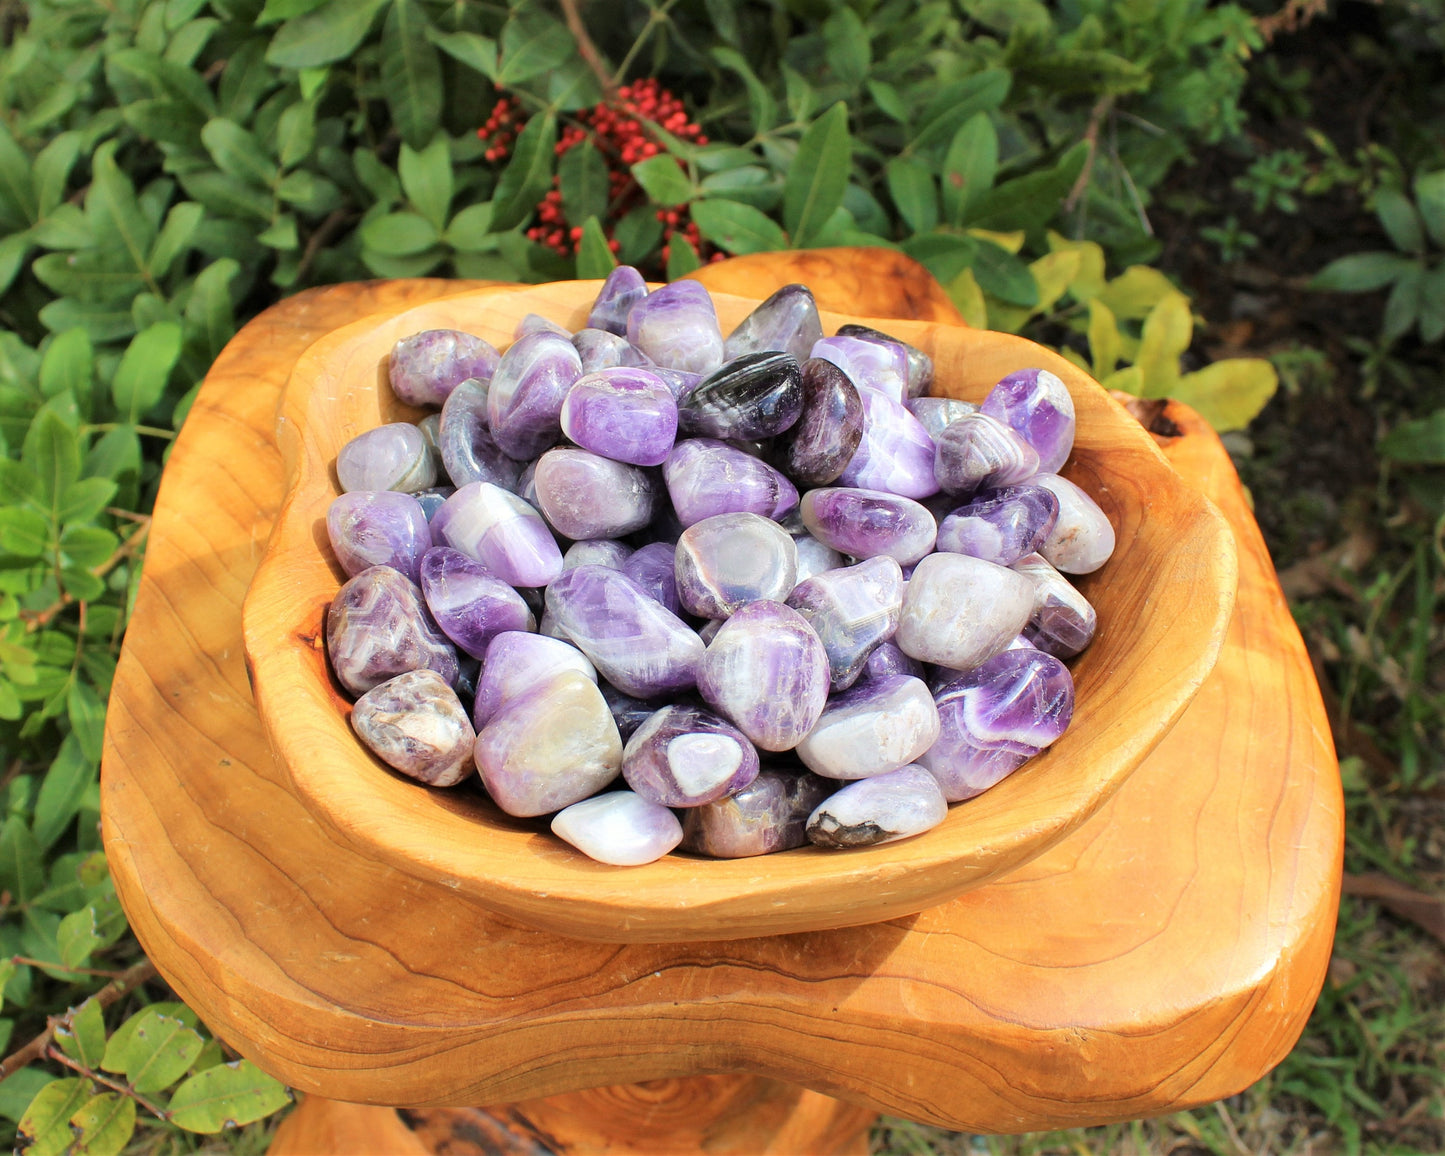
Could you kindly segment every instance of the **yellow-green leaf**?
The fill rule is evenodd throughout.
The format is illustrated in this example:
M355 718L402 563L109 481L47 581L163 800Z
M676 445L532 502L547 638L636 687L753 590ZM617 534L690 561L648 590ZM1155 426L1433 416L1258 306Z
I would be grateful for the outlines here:
M1032 313L1030 308L1008 304L994 297L988 297L988 328L1001 332L1018 333L1028 321Z
M114 1093L105 1093L91 1098L71 1118L71 1125L80 1132L71 1151L76 1156L117 1156L126 1146L134 1132L136 1117L136 1102L129 1097Z
M68 1149L74 1137L68 1122L87 1100L92 1086L89 1080L78 1078L54 1080L38 1092L19 1123L17 1149L26 1152L28 1156L59 1156Z
M1141 395L1143 380L1141 372L1137 365L1130 365L1109 375L1101 381L1101 385L1108 390L1118 390L1136 396Z
M1080 254L1080 264L1073 280L1069 287L1069 292L1075 300L1081 303L1087 302L1099 294L1105 286L1105 256L1102 246L1096 242L1070 240L1051 230L1048 234L1048 243L1051 251L1072 251Z
M1179 358L1192 341L1193 323L1188 298L1176 291L1163 297L1150 312L1144 324L1136 363L1141 371L1144 397L1170 396L1179 377Z
M1218 431L1243 428L1259 413L1278 388L1278 375L1273 365L1265 359L1239 358L1218 361L1202 370L1179 377L1170 395L1194 408Z
M967 230L967 234L993 243L1013 254L1017 255L1022 248L1026 235L1025 230L1018 230L1010 232L1002 232L981 228L971 228Z
M194 1030L178 1019L152 1007L136 1013L113 1034L105 1049L101 1065L105 1070L122 1073L140 1093L166 1088L187 1071L204 1046L205 1040Z
M1060 250L1051 252L1031 263L1029 267L1037 285L1038 300L1033 312L1037 314L1045 313L1062 297L1076 277L1083 256L1078 250Z
M1120 355L1120 335L1114 314L1100 298L1094 297L1088 301L1089 317L1087 335L1093 368L1093 376L1101 382L1115 371Z
M1179 292L1162 272L1146 266L1131 266L1107 284L1099 295L1120 320L1133 320L1145 318L1158 302L1169 294Z
M57 1028L56 1038L61 1048L68 1056L93 1069L100 1061L105 1047L106 1036L103 1015L99 1002L93 998L86 1001L79 1010L70 1016L69 1024ZM93 924L93 911L90 917Z
M971 269L965 268L948 284L946 291L968 325L975 328L987 328L988 324L987 304L983 293Z
M289 1102L290 1096L283 1085L248 1061L242 1060L209 1068L188 1079L178 1087L170 1102L171 1120L178 1126L192 1132L215 1133L228 1125L240 1126L271 1114Z

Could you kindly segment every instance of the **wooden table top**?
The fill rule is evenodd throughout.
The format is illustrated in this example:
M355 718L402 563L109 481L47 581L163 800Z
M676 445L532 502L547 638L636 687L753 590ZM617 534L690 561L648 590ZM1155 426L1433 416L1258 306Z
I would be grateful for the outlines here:
M104 835L115 883L143 947L183 998L230 1044L296 1088L334 1099L392 1105L495 1103L670 1076L743 1071L795 1083L909 1118L977 1132L1014 1132L1149 1116L1224 1097L1246 1087L1289 1052L1313 1006L1330 952L1340 877L1343 811L1338 773L1317 685L1240 486L1219 441L1190 410L1169 407L1181 435L1163 440L1170 463L1218 504L1235 528L1240 556L1240 596L1221 660L1178 726L1093 819L1043 855L999 881L917 915L844 930L708 943L624 946L567 939L523 926L339 846L285 789L254 712L240 645L240 607L284 487L273 431L276 400L290 365L311 341L343 323L476 285L422 280L348 285L302 293L253 320L219 357L173 450L156 508L145 569L111 697L102 776ZM890 253L841 250L734 260L702 271L711 288L758 296L793 279L812 284L824 305L863 314L951 319L953 310L936 286Z

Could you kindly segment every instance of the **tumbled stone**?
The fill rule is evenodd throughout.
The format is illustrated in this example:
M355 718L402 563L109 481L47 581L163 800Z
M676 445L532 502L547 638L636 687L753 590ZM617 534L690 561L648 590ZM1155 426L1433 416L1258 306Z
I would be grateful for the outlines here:
M933 550L938 526L930 512L916 501L894 494L855 488L839 487L814 489L804 493L800 503L801 518L810 533L830 548L857 558L868 558L886 554L905 566L912 565Z
M1031 479L1031 484L1047 488L1059 499L1060 511L1053 529L1038 552L1061 572L1069 574L1087 574L1099 569L1112 556L1116 543L1115 531L1106 514L1088 494L1075 484L1055 474L1042 472Z
M412 496L420 505L428 522L431 523L436 513L450 496L455 492L455 487L449 486L434 487L416 492ZM444 544L433 541L433 544Z
M839 327L836 335L861 338L865 340L888 342L903 346L908 364L907 379L907 397L918 398L928 393L934 379L934 365L931 357L920 349L891 335L866 326L850 323Z
M1023 634L1038 648L1059 658L1069 658L1081 652L1092 640L1097 627L1096 611L1082 593L1045 559L1041 555L1031 554L1015 562L1011 568L1027 577L1034 586L1033 612Z
M631 579L646 593L674 614L681 614L682 608L677 592L675 577L675 544L668 542L653 542L641 546L627 558L620 568L625 575Z
M581 566L560 576L547 588L545 604L578 647L590 658L604 678L625 693L645 700L692 689L705 646L688 625L622 573L599 566Z
M550 332L571 339L572 333L564 327L536 313L528 313L521 318L514 329L514 340L519 339L532 333L541 332Z
M564 400L560 416L561 430L578 446L616 461L641 466L660 466L674 446L678 424L678 408L670 389L661 379L644 368L615 368L584 374L573 383Z
M437 481L435 464L422 432L411 423L388 423L369 430L352 439L341 448L336 459L336 472L343 491L388 491L413 492L431 487Z
M836 792L817 807L807 823L807 835L811 842L820 847L847 848L879 845L918 835L941 824L947 815L947 802L933 777L922 767L910 765L847 786Z
M614 538L645 527L652 518L657 488L651 476L643 470L579 448L559 447L546 451L538 461L533 480L541 513L558 532L571 539Z
M461 487L446 501L431 523L434 539L439 531L446 544L479 562L502 581L514 586L545 586L561 573L562 554L540 514L518 496L489 482L473 482Z
M577 671L563 671L515 697L499 710L478 733L473 755L486 791L504 812L521 818L555 812L596 793L615 779L621 768L622 743L612 716L596 684Z
M802 284L791 284L782 287L766 299L733 330L724 344L724 358L730 360L744 354L765 351L786 352L799 361L808 357L814 344L822 338L822 330L816 303L810 290Z
M864 421L864 404L857 388L844 372L829 360L809 357L801 366L802 406L798 421L779 438L782 464L790 476L807 485L825 485L837 479L856 452L863 437Z
M745 603L761 600L783 601L796 583L796 548L791 537L776 523L759 515L745 512L715 515L690 526L678 539L675 556L675 574L678 596L685 610L705 618L726 618Z
M876 390L860 389L864 410L863 434L858 447L837 479L841 485L893 493L913 499L925 498L938 492L940 486L935 474L935 445L923 426L902 404Z
M621 570L634 551L625 543L609 538L576 540L563 555L563 573L580 565L595 564Z
M1006 651L942 682L935 693L941 728L939 739L918 761L934 775L948 801L959 801L981 794L1059 738L1071 722L1074 704L1073 677L1059 660L1039 650L1025 647Z
M1038 452L1040 472L1056 473L1066 462L1073 446L1076 422L1074 405L1067 386L1057 375L1043 369L1024 369L1008 375L996 384L986 397L981 408L982 412L1008 425Z
M1025 484L982 491L966 504L956 509L940 523L936 546L937 550L966 554L1007 567L1041 547L1058 519L1059 501L1050 490L1041 486Z
M778 771L764 768L750 784L730 796L702 806L688 809L683 816L683 850L719 858L745 858L807 845L806 822L813 811L838 785L807 772Z
M684 398L704 380L704 374L653 365L647 367L666 384L677 402L681 403Z
M415 423L418 431L423 435L435 464L439 467L441 460L439 437L441 416L439 412L431 412Z
M426 552L421 561L420 584L426 604L438 626L464 652L476 658L483 658L493 638L504 631L532 631L536 624L530 609L512 587L460 552L450 548L434 547Z
M793 534L797 557L797 579L798 585L814 576L845 565L846 561L844 556L808 533Z
M632 734L624 749L622 771L626 783L643 798L668 807L697 807L729 795L750 784L760 771L756 749L741 731L710 711L687 705L669 705L657 711Z
M511 700L564 671L574 671L594 682L598 681L597 671L588 658L571 643L537 633L508 631L497 634L488 645L475 694L473 713L473 723L479 730Z
M906 406L936 443L943 430L954 421L971 413L978 412L979 406L974 403L953 398L925 396L908 399Z
M615 721L622 739L625 744L640 726L663 706L669 704L659 701L646 701L625 694L605 681L600 681L599 686Z
M996 488L1030 480L1038 470L1038 455L1032 446L1022 440L1010 427L980 411L955 420L946 427L936 443L935 476L939 487L950 494L970 494L981 488Z
M348 576L353 576L372 566L388 566L400 571L413 581L417 580L422 556L431 545L431 533L421 504L410 494L388 491L370 492L356 491L338 496L328 507L326 522L328 537L337 560Z
M449 685L456 680L458 669L455 649L430 619L419 588L401 572L386 566L373 566L352 577L336 593L327 612L326 631L327 654L334 674L345 689L356 697L401 673L425 668L436 671Z
M961 554L933 553L917 563L907 585L895 642L909 657L963 671L1002 651L1027 623L1033 607L1033 587L1029 580L1007 568Z
M714 305L705 287L693 280L681 280L661 287L633 304L627 315L626 338L659 366L707 375L723 362L723 342Z
M569 338L546 331L529 334L516 341L504 354L490 383L488 395L488 422L492 436L504 453L519 460L531 459L562 438L560 415L566 393L582 373L580 359Z
M868 340L851 336L837 336L820 339L812 348L808 356L830 361L845 373L853 384L860 389L874 389L900 404L908 397L908 366L906 352L901 344L891 341Z
M803 401L801 371L798 361L787 354L772 351L744 355L729 362L707 376L679 401L679 428L686 433L723 439L751 439L772 437L790 428L800 417Z
M894 559L883 554L853 566L834 569L796 585L785 602L803 615L823 643L829 661L831 690L838 691L851 686L858 678L871 651L895 633L901 612L903 585L902 570Z
M474 730L456 693L442 676L428 669L405 672L365 692L352 707L351 725L362 742L384 762L412 778L432 786L445 787L459 783L473 770Z
M905 654L891 639L882 643L871 651L865 663L860 680L878 678L890 675L905 675L921 679L925 672L923 665Z
M618 265L607 277L589 314L587 326L622 336L626 336L628 316L634 304L646 297L648 292L645 280L637 269L631 266Z
M678 442L663 464L663 477L677 518L685 528L717 514L749 512L774 520L780 519L798 505L798 490L787 477L764 462L716 438L694 438Z
M588 327L580 330L571 337L581 361L584 375L608 368L648 366L652 364L648 357L627 341L625 337L599 328Z
M710 619L698 627L698 635L705 644L710 644L727 619Z
M492 435L488 423L488 386L473 379L459 384L447 399L440 416L438 444L443 465L453 485L460 486L476 481L490 482L510 490L514 489L522 467L520 463L503 452Z
M760 749L772 751L790 750L812 729L827 702L828 664L822 643L800 614L778 601L755 601L739 609L720 627L697 668L697 687L706 702L736 725Z
M459 383L473 378L489 382L499 364L499 354L493 346L481 338L454 330L429 330L401 339L393 348L389 357L388 374L392 390L399 400L415 406L440 406Z
M932 695L925 681L900 674L868 680L833 696L815 726L797 746L797 755L813 772L828 778L849 780L876 776L917 760L939 737L939 719Z
M669 808L648 801L629 791L613 791L573 804L553 817L551 831L595 861L614 866L639 866L659 859L677 846L682 837L682 826Z

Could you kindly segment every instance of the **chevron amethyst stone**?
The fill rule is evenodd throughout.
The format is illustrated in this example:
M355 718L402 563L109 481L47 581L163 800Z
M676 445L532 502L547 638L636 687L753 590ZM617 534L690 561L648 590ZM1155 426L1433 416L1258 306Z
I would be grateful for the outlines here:
M793 589L796 579L796 548L792 539L777 523L756 514L744 512L715 515L690 526L678 540L675 557L675 575L678 596L684 608L694 615L714 619L726 618L743 605L760 600L783 601Z
M748 512L779 521L798 505L798 490L786 476L758 458L714 438L692 438L678 443L667 456L661 471L678 520L686 527L718 514Z
M422 505L410 494L388 491L355 491L338 496L329 506L326 521L328 537L338 562L350 577L372 566L391 566L416 582L422 557L431 544L431 536Z
M802 284L789 284L777 290L742 321L728 337L724 345L724 358L729 360L748 353L775 351L788 353L800 362L808 357L814 344L822 338L822 329L815 300L810 290Z
M723 341L714 305L705 287L696 281L682 280L665 285L635 302L627 314L626 338L659 366L707 375L723 362Z
M549 331L537 331L519 338L504 354L490 383L488 397L488 422L493 438L504 453L519 460L530 459L563 438L559 416L568 390L582 374L581 360L569 338Z
M435 463L424 435L418 427L409 423L388 423L360 434L341 448L336 458L336 472L343 491L386 491L415 492L433 486L437 480Z
M355 697L400 674L419 669L432 669L450 685L456 681L459 669L455 649L430 619L420 589L403 574L387 566L374 566L355 575L337 591L326 615L327 654L338 681Z
M961 554L936 553L919 560L907 584L899 626L894 639L905 654L921 661L960 670L968 669L1003 650L1026 625L1033 608L1033 586L1026 578L1007 568Z
M895 494L856 488L838 487L809 490L800 501L801 520L815 538L841 553L863 559L886 554L905 566L916 563L933 549L938 526L930 512L916 501Z
M808 356L830 361L845 373L856 387L874 389L900 404L908 397L908 368L907 355L902 345L892 341L869 340L849 335L820 339L813 346Z
M533 480L540 510L549 524L566 537L574 539L613 538L644 528L652 518L658 488L649 472L579 448L558 447L545 452L538 461Z
M764 769L749 785L728 796L684 812L682 850L719 858L745 858L807 845L806 822L813 811L838 785L805 771Z
M1060 505L1059 515L1054 527L1038 552L1060 571L1070 574L1087 574L1099 569L1111 556L1116 544L1115 531L1107 516L1093 499L1077 485L1055 474L1041 473L1031 479L1032 484L1046 488L1056 496Z
M872 777L913 762L933 745L939 734L939 716L927 684L917 678L895 675L868 680L833 696L814 727L798 745L797 754L812 771L827 778L848 780Z
M871 651L896 632L902 607L903 579L900 565L892 558L883 554L849 567L833 569L797 584L785 602L804 616L822 642L829 659L831 689L838 692L852 685L859 677Z
M981 411L957 419L946 427L936 443L935 476L939 487L947 493L966 495L979 489L1010 485L1029 480L1038 472L1038 456L1036 451L1007 425Z
M487 569L453 548L437 547L428 550L421 559L420 586L428 608L437 624L459 649L475 658L483 658L491 641L502 632L535 630L536 623L531 611L513 587L489 573Z
M617 461L640 466L660 466L672 449L678 426L678 408L671 391L661 379L644 368L615 368L584 374L573 383L563 402L560 417L562 432L580 447Z
M622 336L627 335L627 320L633 306L647 296L648 292L645 280L636 268L621 264L612 270L604 282L587 320L587 326Z
M1061 659L1074 656L1087 647L1092 640L1097 627L1097 615L1091 604L1064 576L1039 554L1031 554L1012 564L1011 568L1027 577L1034 586L1034 608L1023 634L1038 648Z
M630 546L616 539L604 538L575 540L563 555L563 572L582 565L595 564L621 570L634 551Z
M799 418L803 404L801 370L798 361L784 352L759 352L740 356L708 375L679 401L679 428L688 434L727 439L747 439L770 438L790 428Z
M1007 424L1038 452L1040 472L1056 473L1067 460L1074 441L1076 421L1074 404L1066 385L1057 375L1042 369L1024 369L1008 375L995 385L983 402L980 411Z
M403 673L365 692L353 706L350 724L365 745L389 765L412 778L432 786L445 787L459 783L472 772L475 732L457 695L444 678L428 668Z
M855 454L863 437L864 421L864 402L858 390L845 372L827 359L809 358L801 365L802 409L797 422L780 437L781 464L797 481L810 485L825 485L835 481Z
M936 549L964 554L1009 567L1021 558L1038 550L1053 529L1059 514L1059 499L1044 486L1024 484L983 491L944 518L939 527Z
M628 557L619 568L644 591L674 614L681 615L682 609L677 592L675 573L675 544L668 542L653 542L641 546Z
M738 791L752 782L760 770L757 752L745 734L713 712L689 705L669 705L655 712L633 734L624 748L622 770L626 783L642 797L668 807L693 807L709 803Z
M938 492L941 484L935 475L935 444L922 425L901 403L879 391L863 387L860 391L864 410L863 434L858 447L837 479L841 485L883 491L915 499L926 498Z
M584 374L608 368L625 367L642 367L651 365L650 359L621 336L603 329L587 327L572 335L572 342L579 355Z
M475 482L459 487L436 514L431 522L433 538L441 537L442 543L462 552L508 584L521 587L547 586L561 572L563 556L540 514L523 499L493 483Z
M613 791L569 805L553 818L550 827L553 833L595 861L614 866L638 866L655 861L677 846L683 835L681 824L670 809L649 801L630 791Z
M945 428L954 421L971 413L979 412L978 404L958 399L943 397L921 396L908 399L906 406L936 443Z
M522 467L521 463L503 453L491 433L488 423L488 385L472 379L460 383L448 397L441 412L437 434L438 449L445 469L453 485L460 486L476 481L490 482L509 490L515 488Z
M906 675L922 679L925 672L922 664L907 655L892 641L888 640L880 644L870 652L860 676L860 681L890 675Z
M806 829L809 840L819 847L844 848L880 845L921 834L943 822L947 815L947 802L933 777L921 766L909 765L850 784L826 798L810 816Z
M491 344L479 337L453 330L429 330L401 339L392 349L388 364L388 376L394 394L405 403L418 406L440 406L455 386L468 379L490 380L499 364L499 354Z
M473 722L479 730L500 710L519 695L565 671L576 671L595 683L599 680L596 669L583 653L568 642L527 631L506 631L496 635L486 649L482 671L476 687L473 710Z
M932 773L951 802L979 795L1058 739L1071 721L1074 705L1074 686L1069 670L1055 657L1033 648L1009 649L971 669L944 680L934 693L940 721L940 734L935 744L917 760Z
M930 356L911 344L871 327L851 323L840 326L836 336L860 338L864 340L896 344L905 350L908 368L907 379L907 398L919 398L927 394L934 380L934 365Z

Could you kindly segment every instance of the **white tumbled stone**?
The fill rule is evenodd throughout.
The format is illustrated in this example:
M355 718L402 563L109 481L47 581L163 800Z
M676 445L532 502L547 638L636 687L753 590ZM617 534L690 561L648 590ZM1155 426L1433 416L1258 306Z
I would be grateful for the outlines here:
M919 561L905 589L899 626L893 640L905 654L921 661L961 670L970 668L1005 649L1027 624L1033 608L1034 588L1030 580L1008 568L960 554L935 553Z
M669 852L682 840L683 831L680 823L669 808L648 801L630 791L613 791L572 804L555 816L551 824L552 832L596 861L615 866L635 866L653 862Z

